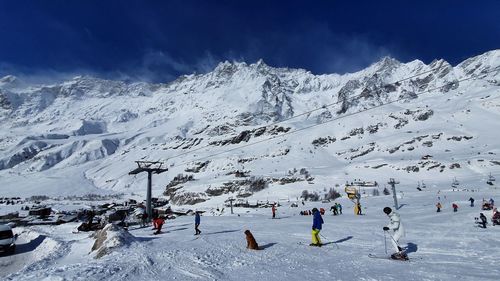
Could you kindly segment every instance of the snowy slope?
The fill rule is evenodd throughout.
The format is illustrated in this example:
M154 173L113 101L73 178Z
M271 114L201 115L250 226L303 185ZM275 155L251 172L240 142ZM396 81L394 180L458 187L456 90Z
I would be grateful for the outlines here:
M420 179L432 184L448 186L452 179L484 181L489 173L497 174L500 170L497 120L500 112L500 50L495 50L469 59L454 67L441 59L426 65L420 61L402 63L388 57L359 72L342 75L314 75L302 69L273 68L260 61L254 64L223 62L208 74L183 76L168 84L127 83L80 76L60 84L44 85L29 85L11 76L3 77L0 84L0 195L10 196L49 195L119 192L145 194L146 179L145 175L129 176L137 160L165 161L170 171L154 176L154 195L161 195L171 183L168 193L178 205L200 202L208 206L219 204L231 195L251 200L273 200L298 197L304 189L319 191L355 179L386 182L390 176L415 185ZM241 178L234 177L236 171L266 182L267 189L256 192ZM175 185L172 181L179 174L192 176L194 180ZM304 167L307 173L298 173Z
M202 216L200 229L202 233L199 237L193 236L194 217L187 216L167 221L163 234L153 236L150 228L131 228L130 233L134 235L101 259L94 259L95 253L90 251L93 241L87 234L70 234L74 224L33 228L29 230L15 229L24 240L18 246L21 250L39 245L33 252L21 252L11 257L0 257L0 262L5 270L0 272L2 280L313 280L440 280L497 280L500 273L498 267L500 247L497 240L499 226L482 229L474 226L474 218L481 212L479 207L469 207L467 200L471 195L478 201L493 195L496 199L500 194L499 190L460 191L442 190L438 195L435 189L421 192L415 191L413 187L401 187L400 202L404 205L399 211L407 236L400 241L409 253L410 262L395 261L369 258L368 253L384 254L384 237L382 229L389 221L382 211L383 206L392 206L392 196L381 196L363 199L364 216L354 216L351 202L345 199L338 200L344 207L343 215L333 217L330 212L323 216L325 223L321 232L324 243L335 242L319 248L309 246L312 216L298 216L299 210L323 207L329 209L330 204L308 203L298 208L290 208L288 202L278 209L278 219L271 219L270 209L249 209L235 208L235 215L230 215L227 210L222 216L211 216L209 211ZM245 249L246 243L243 232L249 228L263 250L255 251ZM439 195L444 207L442 213L436 213L434 205ZM452 213L451 202L457 202L460 207L458 213ZM491 211L484 211L489 218ZM391 253L390 242L386 241Z

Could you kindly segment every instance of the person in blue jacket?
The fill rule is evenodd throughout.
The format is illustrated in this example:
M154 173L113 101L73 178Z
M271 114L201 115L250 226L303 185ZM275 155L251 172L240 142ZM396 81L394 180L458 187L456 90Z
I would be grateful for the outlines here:
M196 212L195 213L195 235L197 235L201 234L201 232L198 227L199 227L201 219L200 216L200 212L198 211Z
M313 208L312 210L313 214L312 236L312 242L309 246L316 246L321 247L322 244L320 239L319 234L322 228L323 220L320 213L317 208Z

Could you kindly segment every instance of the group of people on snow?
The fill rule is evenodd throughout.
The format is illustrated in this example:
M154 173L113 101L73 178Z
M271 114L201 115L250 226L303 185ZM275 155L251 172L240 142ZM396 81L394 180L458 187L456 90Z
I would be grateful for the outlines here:
M383 211L389 218L390 222L388 225L383 227L384 231L389 234L393 246L395 251L391 256L392 259L404 260L408 260L408 257L403 248L399 244L399 239L405 235L404 228L399 214L395 212L389 207L385 207ZM313 208L312 211L313 216L312 233L312 243L309 245L312 246L320 247L323 245L320 236L320 232L324 223L320 212L317 208Z
M333 215L338 215L342 214L342 205L336 202L330 209L333 213Z

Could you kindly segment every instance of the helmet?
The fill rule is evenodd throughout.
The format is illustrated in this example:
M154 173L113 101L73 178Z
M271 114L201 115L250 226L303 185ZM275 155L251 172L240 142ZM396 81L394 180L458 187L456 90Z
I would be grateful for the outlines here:
M393 210L389 207L385 207L383 210L383 212L387 214L388 216L392 211Z
M314 213L318 211L318 209L317 208L313 208L312 211Z

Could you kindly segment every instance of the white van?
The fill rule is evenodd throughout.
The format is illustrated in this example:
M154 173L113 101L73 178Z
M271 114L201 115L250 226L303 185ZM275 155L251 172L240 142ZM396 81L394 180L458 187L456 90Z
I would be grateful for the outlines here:
M12 254L15 252L16 244L15 246L15 241L18 235L14 235L12 229L9 225L0 225L0 253L5 253Z

